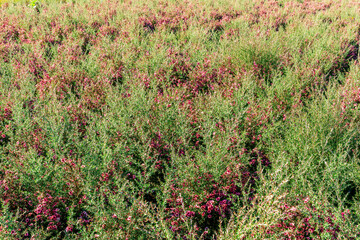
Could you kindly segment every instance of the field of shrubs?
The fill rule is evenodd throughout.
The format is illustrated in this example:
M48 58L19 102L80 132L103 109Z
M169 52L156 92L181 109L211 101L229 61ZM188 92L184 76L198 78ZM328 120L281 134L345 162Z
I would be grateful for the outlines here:
M219 0L129 0L2 1L0 8L0 239L292 239L360 239L360 75L359 52L360 30L360 3L348 0Z

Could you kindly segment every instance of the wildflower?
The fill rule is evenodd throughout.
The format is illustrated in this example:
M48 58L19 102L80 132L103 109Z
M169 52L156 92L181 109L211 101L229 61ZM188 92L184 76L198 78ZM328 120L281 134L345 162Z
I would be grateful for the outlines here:
M187 213L185 215L188 217L194 217L195 216L195 212L191 211L187 211Z

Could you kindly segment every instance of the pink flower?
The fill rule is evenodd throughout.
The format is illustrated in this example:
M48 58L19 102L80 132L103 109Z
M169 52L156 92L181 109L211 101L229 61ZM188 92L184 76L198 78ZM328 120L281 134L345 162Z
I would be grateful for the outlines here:
M195 216L195 212L191 211L187 211L187 213L185 215L188 217L194 217Z
M72 232L73 231L73 227L71 226L67 226L66 228L66 232Z

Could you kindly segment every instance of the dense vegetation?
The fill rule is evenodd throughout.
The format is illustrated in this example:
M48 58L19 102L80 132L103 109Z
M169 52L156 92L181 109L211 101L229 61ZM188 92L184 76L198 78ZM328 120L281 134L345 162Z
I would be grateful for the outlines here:
M264 1L250 0L191 0L183 1L105 0L47 1L3 2L0 12L0 239L355 239L359 238L360 204L359 192L360 176L360 66L359 61L360 21L360 4L347 0L291 0Z

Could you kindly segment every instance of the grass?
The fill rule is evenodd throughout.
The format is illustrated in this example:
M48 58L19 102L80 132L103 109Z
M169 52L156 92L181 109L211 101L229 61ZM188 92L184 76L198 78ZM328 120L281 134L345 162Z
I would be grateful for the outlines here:
M295 1L283 0L262 2L249 0L216 2L204 0L174 1L128 1L108 0L53 1L23 2L0 3L0 131L0 239L358 239L360 230L359 187L360 180L359 149L359 43L360 39L359 6L350 1Z

